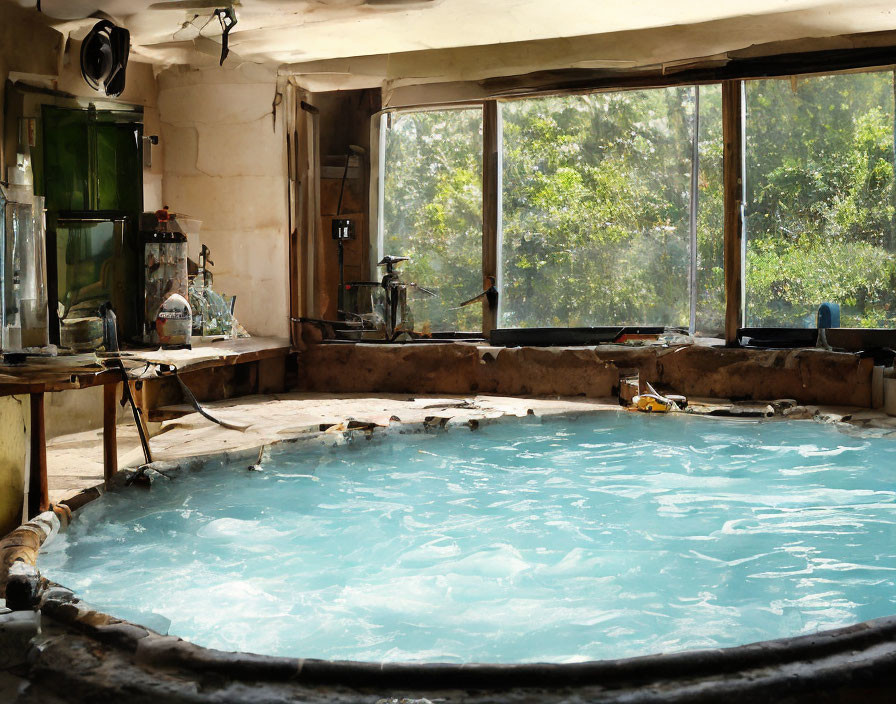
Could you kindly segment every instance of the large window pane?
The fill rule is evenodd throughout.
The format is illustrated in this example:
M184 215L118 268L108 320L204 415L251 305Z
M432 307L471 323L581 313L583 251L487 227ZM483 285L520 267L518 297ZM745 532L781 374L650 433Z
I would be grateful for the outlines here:
M461 303L482 291L482 110L477 108L386 114L382 226L383 239L379 254L411 257L400 270L404 279L436 292L438 296L431 299L418 290L413 307L416 331L422 331L427 322L433 331L444 330L478 331L481 327L481 304L474 304L455 310Z
M890 326L896 311L894 288L896 272L894 214L894 111L893 72L833 75L783 80L763 80L746 83L746 319L749 326L814 327L817 307L827 301L840 304L842 326Z
M696 285L693 294L696 304L696 332L702 335L724 337L726 305L724 275L724 235L723 153L721 95L721 85L699 86L699 149L697 177L697 254Z
M698 332L718 333L724 313L721 266L721 170L720 91L718 86L700 89L704 115L698 135L699 167L694 174L694 135L697 89L693 86L514 101L502 105L503 152L502 211L502 326L690 325L691 292L696 296ZM692 178L697 181L697 286L690 286Z

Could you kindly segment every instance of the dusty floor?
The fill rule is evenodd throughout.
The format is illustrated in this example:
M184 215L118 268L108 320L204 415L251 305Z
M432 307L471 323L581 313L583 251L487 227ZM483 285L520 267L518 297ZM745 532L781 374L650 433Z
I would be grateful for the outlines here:
M228 450L247 449L353 420L360 423L384 426L396 421L418 423L428 420L452 419L456 422L507 415L545 414L601 410L621 410L616 399L559 398L528 398L493 396L464 396L388 394L328 394L304 392L238 398L203 405L210 413L224 421L246 427L242 431L221 427L194 413L153 426L150 444L155 460L167 460ZM103 483L102 430L94 430L54 438L48 444L48 465L51 502L58 502L82 490ZM875 410L844 407L797 406L791 404L737 403L721 399L691 399L691 411L703 414L769 416L778 414L797 419L813 418L831 422L847 422L858 428L896 432L896 418ZM119 468L133 467L144 463L135 426L124 423L118 427Z
M204 408L214 416L228 423L245 426L245 430L231 430L215 424L195 413L159 424L152 424L150 446L155 460L167 460L229 450L247 449L349 421L384 426L395 421L419 423L431 418L464 420L512 415L541 414L603 409L620 410L616 399L534 399L488 396L446 396L394 394L342 394L337 397L320 393L291 393L278 395L252 396L205 404ZM95 486L103 482L102 445L102 429L56 437L48 442L48 471L51 502L58 502L84 489ZM118 455L120 468L137 466L144 463L135 424L118 425Z

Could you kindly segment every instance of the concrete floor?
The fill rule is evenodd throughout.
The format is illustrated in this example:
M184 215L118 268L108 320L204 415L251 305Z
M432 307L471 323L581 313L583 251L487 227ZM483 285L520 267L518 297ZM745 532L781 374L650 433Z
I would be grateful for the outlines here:
M465 396L389 394L332 394L305 392L284 394L251 396L204 404L204 408L215 417L246 429L232 430L215 424L195 413L159 424L151 424L151 449L155 460L169 460L230 450L246 450L302 434L344 424L350 420L385 427L392 422L422 423L428 419L450 419L455 422L503 416L545 415L603 410L621 411L617 399L560 398L529 398L494 396ZM102 447L102 430L93 430L57 437L47 443L50 502L57 502L103 482ZM690 399L690 411L706 415L771 415L777 413L795 419L814 419L826 422L845 422L857 429L887 434L896 432L896 419L876 410L845 407L799 406L776 410L762 402L736 403L722 399ZM140 466L143 458L135 425L131 423L118 425L119 468Z
M337 397L321 393L292 393L277 395L252 396L204 404L204 408L214 416L226 422L245 426L245 430L232 430L215 424L195 413L159 424L151 424L150 446L154 460L168 460L229 450L249 449L352 420L382 426L395 422L421 423L430 418L442 418L462 422L470 419L495 418L503 415L524 416L531 412L540 415L604 409L618 411L620 407L615 399L556 398L552 399L535 399L489 396L448 396L392 394L341 394ZM98 429L56 437L48 441L47 453L50 501L57 502L103 482L102 430ZM136 428L132 422L118 425L118 455L120 468L139 466L144 461Z

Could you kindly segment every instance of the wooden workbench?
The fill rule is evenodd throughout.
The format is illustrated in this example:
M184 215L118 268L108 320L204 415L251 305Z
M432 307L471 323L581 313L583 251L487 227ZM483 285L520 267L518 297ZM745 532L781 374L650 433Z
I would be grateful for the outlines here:
M31 449L28 515L32 516L49 508L46 448L46 429L44 409L44 393L103 386L104 407L103 414L104 476L107 481L117 470L116 403L116 386L123 381L121 371L110 367L110 360L92 353L46 358L30 358L22 365L0 364L0 396L28 394L30 398L31 428ZM160 377L160 364L184 373L287 356L292 351L288 339L255 337L199 343L189 350L125 350L120 357L134 394L133 384Z

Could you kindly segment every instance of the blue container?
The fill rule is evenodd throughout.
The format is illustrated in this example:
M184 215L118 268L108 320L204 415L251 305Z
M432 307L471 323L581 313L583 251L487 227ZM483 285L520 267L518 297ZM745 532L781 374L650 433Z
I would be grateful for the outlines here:
M835 303L825 302L820 305L817 312L817 328L836 328L840 327L840 305Z

